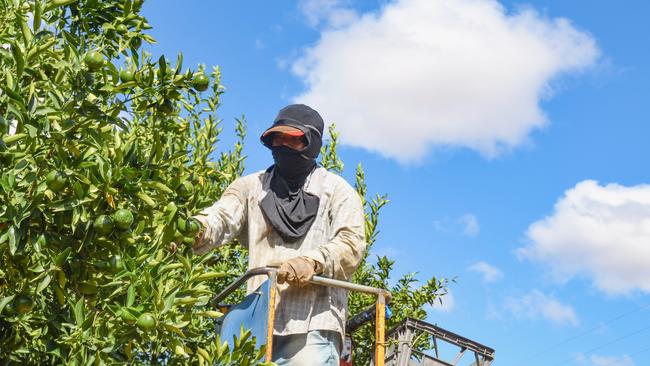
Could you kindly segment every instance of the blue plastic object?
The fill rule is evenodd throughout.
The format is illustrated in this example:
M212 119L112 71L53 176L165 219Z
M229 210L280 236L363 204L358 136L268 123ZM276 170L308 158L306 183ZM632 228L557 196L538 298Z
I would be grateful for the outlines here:
M222 341L232 342L233 337L239 338L241 328L247 329L251 329L252 334L256 339L256 347L266 344L266 338L268 326L268 321L269 301L270 297L269 292L269 282L267 279L256 291L246 296L242 302L230 307L228 311L222 318L222 323L219 332Z

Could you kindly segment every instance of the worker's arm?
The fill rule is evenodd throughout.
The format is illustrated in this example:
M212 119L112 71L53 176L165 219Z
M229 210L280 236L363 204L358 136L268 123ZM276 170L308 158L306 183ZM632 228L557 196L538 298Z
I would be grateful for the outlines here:
M331 209L328 215L331 225L333 236L329 241L316 249L303 254L303 255L316 261L316 273L327 277L345 280L349 280L361 261L366 247L365 232L365 216L361 200L356 191L344 181L340 179L332 195Z
M236 238L245 224L247 219L247 210L246 205L247 201L246 194L247 189L245 180L241 178L233 182L224 192L219 200L211 206L203 210L200 214L194 217L203 224L203 229L197 237L192 250L197 254L204 254L216 247L229 242Z

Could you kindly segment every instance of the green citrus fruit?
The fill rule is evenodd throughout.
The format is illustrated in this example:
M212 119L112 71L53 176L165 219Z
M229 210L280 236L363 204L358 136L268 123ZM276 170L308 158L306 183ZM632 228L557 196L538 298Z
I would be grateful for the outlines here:
M114 225L113 221L109 216L105 215L100 215L100 216L96 218L93 224L93 227L95 231L101 235L107 235L111 233L113 229Z
M33 309L34 305L34 303L31 297L27 295L21 294L15 297L13 301L13 305L16 312L20 314L24 314L29 312Z
M178 187L176 191L176 192L180 197L184 198L188 198L194 193L193 184L187 181L183 181Z
M114 222L116 227L123 230L130 228L134 221L133 215L131 211L127 209L119 209L111 216Z
M174 103L169 99L165 98L162 102L158 107L158 109L161 113L168 114L172 113L174 110Z
M139 38L132 38L130 42L131 47L133 47L135 49L139 49L142 43L141 39Z
M143 313L137 320L137 327L146 332L150 331L156 327L156 321L154 317L151 313Z
M205 74L201 73L196 73L193 78L192 81L192 87L197 90L200 91L204 91L208 88L210 80L209 79Z
M188 237L193 237L197 235L202 225L196 219L192 218L184 218L180 217L177 221L177 226L179 231Z
M128 27L127 26L123 24L119 24L116 28L116 30L120 33L126 33L128 31Z
M47 174L46 179L46 184L48 188L55 192L61 191L65 187L66 183L66 179L65 175L61 172L54 170Z
M129 82L134 80L135 74L134 70L132 69L126 69L120 71L119 76L120 80L124 83Z
M104 58L102 54L98 51L89 51L84 57L84 62L89 69L94 71L100 69L104 64Z

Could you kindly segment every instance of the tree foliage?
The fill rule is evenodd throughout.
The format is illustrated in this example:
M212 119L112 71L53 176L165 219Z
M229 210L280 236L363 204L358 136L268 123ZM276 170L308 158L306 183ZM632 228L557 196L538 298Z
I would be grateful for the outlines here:
M167 249L171 241L192 242L192 215L218 198L225 187L243 172L243 120L237 121L239 141L230 151L222 151L213 162L221 123L216 114L222 92L219 68L207 70L201 65L193 69L184 67L181 54L172 65L163 55L156 59L140 49L142 42L155 42L145 31L151 27L139 12L143 1L0 0L0 248L0 364L51 364L161 363L214 362L220 364L253 362L262 356L248 341L238 341L228 349L214 337L213 322L220 314L206 307L209 298L245 268L246 254L227 245L210 257L192 257L187 248L172 256Z
M175 254L167 250L171 242L191 244L194 224L190 217L219 198L226 186L243 173L243 144L245 130L243 118L236 121L237 142L228 150L218 149L222 121L217 116L222 90L219 68L185 67L180 53L173 62L164 56L152 57L141 45L156 42L146 31L152 27L140 13L142 0L89 1L69 0L0 0L0 211L0 364L189 364L245 365L259 363L264 353L253 348L249 332L243 332L238 340L220 340L214 336L214 318L221 315L207 306L207 301L246 269L247 252L239 246L225 245L207 256L193 257L187 245ZM432 279L420 288L413 288L414 277L408 274L394 286L389 285L392 262L384 257L371 264L365 258L353 281L386 288L394 292L392 325L405 316L424 317L423 307L441 293L445 282ZM388 201L380 195L368 200L362 170L358 168L356 186L366 205L369 248L376 239L379 209ZM365 364L372 351L373 333L368 325L354 335L357 345L356 364ZM323 165L341 173L343 166L336 153L336 132L332 130L332 141L323 149ZM355 313L375 301L365 295L350 295L350 313Z

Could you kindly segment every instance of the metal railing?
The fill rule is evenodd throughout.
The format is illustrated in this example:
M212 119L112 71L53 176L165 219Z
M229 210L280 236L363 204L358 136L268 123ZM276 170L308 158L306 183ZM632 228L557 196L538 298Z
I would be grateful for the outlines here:
M385 322L386 318L385 305L391 300L391 294L388 290L343 281L319 276L313 276L309 283L317 285L340 288L351 291L371 294L377 297L375 308L376 313L375 333L376 337L375 352L376 366L384 366L385 350ZM220 303L249 279L254 276L263 275L268 276L270 284L269 291L269 305L267 321L266 344L266 348L265 361L272 361L273 329L275 318L275 307L277 288L277 273L278 269L274 267L259 267L250 269L223 290L212 299L212 304L216 305Z

